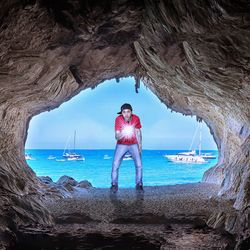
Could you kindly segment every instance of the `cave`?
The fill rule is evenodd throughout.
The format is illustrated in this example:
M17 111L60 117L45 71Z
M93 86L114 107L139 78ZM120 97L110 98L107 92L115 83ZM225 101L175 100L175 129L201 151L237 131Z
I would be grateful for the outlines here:
M191 225L192 230L186 226L187 232L198 239L196 230L206 229L207 233L212 231L206 248L213 247L213 235L220 229L220 239L222 245L237 249L248 249L250 240L249 234L250 170L250 88L249 80L250 61L250 3L246 0L209 0L205 1L171 0L166 1L140 0L97 1L65 0L61 1L33 0L10 0L1 2L0 19L0 91L0 117L1 121L0 138L0 155L1 225L0 229L1 249L14 249L21 240L25 249L26 240L35 235L41 240L51 236L56 222L51 214L44 205L46 198L46 188L27 165L23 154L29 123L32 117L42 112L52 110L87 88L93 88L108 79L132 76L136 79L135 90L138 91L141 81L171 110L187 115L194 115L208 125L219 150L219 159L216 165L205 172L202 183L220 186L216 197L229 200L232 204L233 211L219 211L206 218L206 226L201 222L197 224L198 219L179 217L172 220L152 214L139 212L130 217L118 218L113 222L122 226L111 233L106 235L101 232L84 231L86 248L90 247L95 236L99 245L109 247L104 241L114 241L115 246L122 246L125 238L129 248L137 236L138 249L145 244L141 249L157 249L166 242L160 237L137 235L123 226L133 222L160 225L159 230L176 232L187 225ZM66 240L74 233L65 226L57 237ZM75 214L70 220L84 219L89 222L94 219ZM80 231L73 236L79 238ZM140 203L140 197L135 201Z
M173 112L169 109L148 89L140 82L139 94L134 91L135 78L121 78L118 84L115 79L103 82L94 89L88 89L83 91L69 101L64 103L58 108L49 112L44 112L32 118L30 122L25 146L26 160L37 176L49 176L55 183L63 174L72 177L77 181L88 180L96 188L110 188L110 175L115 146L113 122L122 103L126 101L133 104L133 112L141 117L143 140L143 152L142 156L143 166L143 182L144 186L170 185L199 182L206 170L217 163L217 148L207 126L196 121L196 117L185 116L180 113ZM205 163L187 164L176 164L179 166L173 167L176 163L165 156L180 151L195 149L198 156L200 147L201 153L209 153L214 159L206 159ZM129 158L122 163L119 173L119 188L126 187L134 188L135 172L133 158ZM71 152L74 150L84 158L80 160L67 161L63 156L64 152ZM76 136L74 145L74 131Z

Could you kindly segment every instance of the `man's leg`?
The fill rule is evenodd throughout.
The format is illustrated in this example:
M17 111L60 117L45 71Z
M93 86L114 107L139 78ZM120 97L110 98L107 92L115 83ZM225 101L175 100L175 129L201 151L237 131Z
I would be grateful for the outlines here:
M132 156L133 159L135 164L136 172L136 180L135 178L136 185L140 185L141 184L142 186L142 166L141 157L138 146L137 144L134 144L129 146L129 151Z
M123 157L128 150L128 146L126 145L121 144L117 144L116 147L114 155L114 157L112 165L112 174L111 172L112 185L118 185L118 175L119 167L121 163L121 161Z

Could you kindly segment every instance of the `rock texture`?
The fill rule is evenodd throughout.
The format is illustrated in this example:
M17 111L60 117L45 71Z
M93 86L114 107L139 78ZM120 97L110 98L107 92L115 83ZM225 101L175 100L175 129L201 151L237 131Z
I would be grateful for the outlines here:
M1 218L0 234L2 247L6 247L14 240L17 226L32 223L50 224L54 221L43 205L42 190L44 186L24 160L24 146L30 119L35 115L55 108L79 93L83 89L92 88L108 79L134 75L138 88L140 79L172 110L188 115L196 115L198 120L203 119L209 127L219 149L219 163L205 173L203 181L221 184L219 195L235 200L234 206L242 216L236 232L243 245L249 243L248 212L250 201L250 54L250 6L248 0L209 0L205 1L171 0L167 1L141 0L94 1L66 0L56 1L38 0L1 0L0 17L0 181L1 198L0 202Z
M44 184L43 188L39 188L41 193L42 191L43 201L47 200L46 201L50 200L54 201L58 199L68 198L72 198L88 194L86 189L93 187L91 183L85 180L78 183L74 178L64 175L59 178L59 179L56 183L48 176L40 176L39 179Z

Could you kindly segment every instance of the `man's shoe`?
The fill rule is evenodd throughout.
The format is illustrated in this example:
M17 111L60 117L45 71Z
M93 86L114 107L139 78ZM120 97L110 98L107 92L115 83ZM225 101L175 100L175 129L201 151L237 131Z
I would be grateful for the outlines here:
M139 191L143 192L144 191L143 188L143 184L141 183L137 183L136 186L136 190Z
M116 193L118 190L118 185L116 184L112 184L110 188L110 190L111 192Z

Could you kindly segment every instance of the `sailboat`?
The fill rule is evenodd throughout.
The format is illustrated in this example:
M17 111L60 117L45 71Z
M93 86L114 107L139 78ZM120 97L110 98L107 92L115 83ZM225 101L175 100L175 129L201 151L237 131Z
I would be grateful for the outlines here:
M179 153L175 155L165 155L165 157L169 160L173 162L177 162L190 163L206 163L206 162L202 156L197 155L193 154L190 152L182 152L184 153ZM191 154L188 154L189 153Z
M131 154L130 153L126 153L123 157L123 160L132 160L133 159Z
M25 153L25 160L35 160L35 158L33 158L31 154Z
M204 160L207 159L201 153L201 137L202 139L201 132L202 124L199 125L200 130L199 147L199 153L197 156L195 150L191 150L193 143L195 137L197 132L198 126L197 127L194 135L188 152L182 152L178 153L175 155L164 155L167 159L173 162L177 162L192 163L204 163L208 162ZM210 157L214 157L212 156L210 155Z
M112 157L107 154L105 154L103 158L104 160L108 160L112 158Z
M201 156L202 158L207 159L216 159L216 156L214 155L211 154L213 153L202 153Z
M68 144L67 142L65 149L64 147L63 158L64 158L68 160L69 161L75 161L79 160L82 161L86 159L81 155L76 153L75 151L76 135L76 129L74 132L74 148L73 152L70 152L69 148L67 153L66 150L67 146L68 148ZM69 140L68 141L69 143Z

